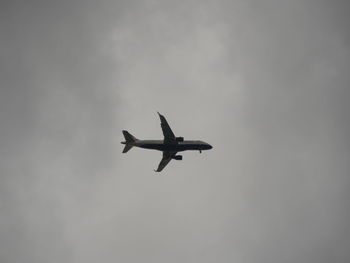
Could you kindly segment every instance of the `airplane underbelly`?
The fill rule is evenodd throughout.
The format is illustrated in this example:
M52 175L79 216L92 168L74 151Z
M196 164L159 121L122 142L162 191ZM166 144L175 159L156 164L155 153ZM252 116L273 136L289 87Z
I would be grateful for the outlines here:
M162 144L145 144L138 146L145 149L161 150L162 150L163 146Z
M182 151L189 150L193 150L196 149L192 146L194 145L185 144L178 144L173 146L173 151Z
M147 143L147 144L140 145L139 147L147 149L151 149L163 151L176 152L188 150L195 150L197 149L194 145L190 144L151 144Z

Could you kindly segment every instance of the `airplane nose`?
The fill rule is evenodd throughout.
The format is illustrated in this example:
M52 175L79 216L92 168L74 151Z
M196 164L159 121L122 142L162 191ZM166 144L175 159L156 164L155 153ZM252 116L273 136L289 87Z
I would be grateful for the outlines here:
M208 149L212 149L213 148L209 143L208 145Z

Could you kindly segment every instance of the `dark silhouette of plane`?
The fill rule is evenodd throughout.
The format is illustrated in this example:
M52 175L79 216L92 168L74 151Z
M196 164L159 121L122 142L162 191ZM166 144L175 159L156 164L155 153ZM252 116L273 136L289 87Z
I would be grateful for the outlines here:
M164 136L164 140L139 140L125 130L122 131L125 138L125 142L120 142L125 145L123 152L124 153L128 152L132 147L138 147L146 149L158 150L163 152L163 156L161 161L158 166L157 170L154 172L159 172L163 170L166 165L173 159L178 160L182 160L182 155L177 155L177 152L189 150L198 150L201 154L202 150L207 150L212 149L211 145L205 142L197 140L186 140L182 137L175 137L175 136L164 116L158 112L161 122L161 126Z

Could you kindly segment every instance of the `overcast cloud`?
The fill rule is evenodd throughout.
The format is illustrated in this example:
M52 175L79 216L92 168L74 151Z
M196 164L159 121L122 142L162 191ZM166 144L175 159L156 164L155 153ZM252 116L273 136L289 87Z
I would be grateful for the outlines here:
M350 39L347 1L254 0L222 1L32 1L1 1L0 13L0 261L22 263L66 262L79 263L112 262L199 262L286 263L305 262L311 263L350 262L350 230L350 137L349 101L350 97ZM158 139L162 135L156 110L164 114L177 136L208 141L214 148L201 154L185 151L183 162L172 161L160 175L153 172L162 157L159 152L134 149L122 155L122 128L141 139Z

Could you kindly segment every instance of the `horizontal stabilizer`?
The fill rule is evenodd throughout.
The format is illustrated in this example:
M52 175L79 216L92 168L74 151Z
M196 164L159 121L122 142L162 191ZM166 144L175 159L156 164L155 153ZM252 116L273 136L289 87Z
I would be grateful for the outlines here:
M123 150L123 153L127 153L133 146L129 144L126 144Z
M137 139L127 131L125 130L122 131L126 141L126 143L135 142Z

